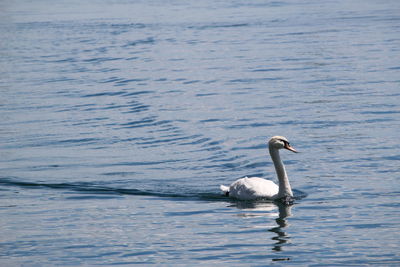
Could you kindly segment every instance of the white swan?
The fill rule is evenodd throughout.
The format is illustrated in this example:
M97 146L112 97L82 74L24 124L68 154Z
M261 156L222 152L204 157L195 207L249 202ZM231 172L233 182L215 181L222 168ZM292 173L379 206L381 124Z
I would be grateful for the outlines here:
M279 149L284 148L293 152L298 152L292 147L291 147L287 139L282 136L274 136L268 141L270 155L275 167L279 182L279 186L271 181L256 177L247 178L247 177L239 179L232 183L229 187L221 184L220 188L227 196L242 200L253 200L262 198L265 199L277 200L278 199L282 200L285 204L289 204L293 202L293 195L283 162L280 158Z

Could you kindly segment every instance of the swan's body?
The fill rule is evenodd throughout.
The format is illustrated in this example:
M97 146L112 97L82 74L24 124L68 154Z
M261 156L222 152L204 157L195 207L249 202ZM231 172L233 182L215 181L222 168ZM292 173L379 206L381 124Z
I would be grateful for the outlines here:
M221 189L224 193L228 193L230 198L231 197L243 200L250 200L262 198L273 199L273 197L277 195L279 191L279 187L272 181L257 177L252 177L250 178L246 177L237 180L228 187L221 185Z
M292 201L293 195L283 162L280 158L279 149L284 148L294 152L298 152L292 147L291 147L287 139L281 136L273 136L269 142L269 151L278 177L279 185L276 185L274 182L257 177L253 177L249 178L247 177L239 179L232 183L229 187L221 185L220 187L223 192L230 197L236 198L242 200L269 199L274 200L279 199L283 199L285 203Z

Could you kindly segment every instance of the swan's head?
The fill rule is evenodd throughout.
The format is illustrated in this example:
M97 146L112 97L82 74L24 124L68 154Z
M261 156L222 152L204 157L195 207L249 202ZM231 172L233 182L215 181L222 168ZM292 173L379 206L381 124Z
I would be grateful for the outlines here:
M277 149L283 149L283 148L291 151L296 153L299 151L296 151L292 146L291 147L289 142L286 137L280 136L273 136L269 141L269 147L271 147Z

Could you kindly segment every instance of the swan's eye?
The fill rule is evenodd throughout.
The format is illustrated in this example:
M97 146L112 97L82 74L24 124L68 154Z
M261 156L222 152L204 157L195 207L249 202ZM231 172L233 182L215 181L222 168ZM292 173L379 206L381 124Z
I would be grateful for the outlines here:
M289 142L285 140L280 139L280 141L284 143L284 145L289 145Z

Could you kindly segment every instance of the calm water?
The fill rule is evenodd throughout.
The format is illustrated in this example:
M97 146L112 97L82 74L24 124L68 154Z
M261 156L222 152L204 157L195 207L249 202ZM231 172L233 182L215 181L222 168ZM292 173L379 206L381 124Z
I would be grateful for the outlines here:
M146 264L171 265L246 265L257 266L356 265L398 266L400 262L400 133L400 1L388 1L151 1L101 0L81 1L18 0L0 2L0 230L0 262L2 266L55 266ZM267 137L284 134L302 154L282 153L292 185L299 198L292 207L279 207L272 203L231 201L220 194L218 186L247 175L255 175L275 180L274 170L266 148Z

